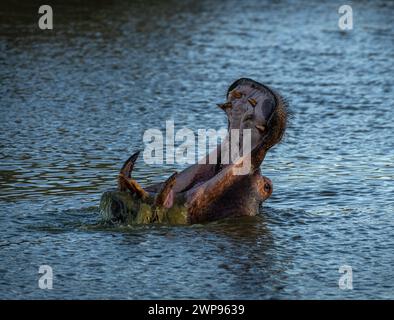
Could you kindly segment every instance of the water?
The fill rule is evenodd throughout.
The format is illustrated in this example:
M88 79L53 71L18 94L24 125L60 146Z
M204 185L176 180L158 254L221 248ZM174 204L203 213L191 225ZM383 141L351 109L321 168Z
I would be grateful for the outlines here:
M343 3L316 1L276 1L272 3L257 1L188 1L180 3L160 0L131 3L124 1L85 1L83 5L54 3L54 31L42 31L37 28L38 5L2 1L0 44L0 122L1 126L0 199L0 298L190 298L325 299L394 298L394 203L393 24L394 2L351 2L354 15L354 30L342 33L338 28L338 7ZM268 153L262 172L274 182L274 193L258 216L186 227L144 226L129 228L105 228L98 225L98 205L101 193L114 186L117 170L130 153L143 146L142 135L147 128L164 128L166 120L174 119L177 130L186 125L190 129L226 127L225 116L214 105L223 101L228 84L243 75L276 87L289 100L293 114L284 142ZM149 166L139 162L133 175L142 183L161 181L181 165ZM38 267L44 264L51 265L54 273L53 291L38 289ZM340 265L350 265L353 269L353 290L339 290Z

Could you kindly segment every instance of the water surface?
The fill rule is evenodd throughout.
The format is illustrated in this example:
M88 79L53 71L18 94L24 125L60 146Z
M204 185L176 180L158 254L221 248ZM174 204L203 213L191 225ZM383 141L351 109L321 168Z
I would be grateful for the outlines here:
M1 5L0 42L0 298L78 298L118 299L159 298L326 299L394 298L394 187L393 22L394 4L387 1L353 2L354 30L345 33L337 29L339 2L283 1L147 1L130 3L126 1L94 1L54 3L54 31L40 31L37 26L37 6L19 1L7 1ZM276 87L290 102L292 115L285 140L268 154L261 170L274 182L274 194L266 203L258 216L184 227L150 226L107 228L98 226L98 204L102 192L114 186L117 172L122 162L134 151L142 146L142 135L147 128L164 128L166 120L174 120L177 130L184 126L193 129L226 127L226 118L214 104L223 101L228 85L243 75ZM163 180L181 165L149 166L140 161L133 174L142 184ZM54 274L54 290L38 289L38 267L44 264L52 266ZM353 290L339 290L340 265L350 265L353 269Z

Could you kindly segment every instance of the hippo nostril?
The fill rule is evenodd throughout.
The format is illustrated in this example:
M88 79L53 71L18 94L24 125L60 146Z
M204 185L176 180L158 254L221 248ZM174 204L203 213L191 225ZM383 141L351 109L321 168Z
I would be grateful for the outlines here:
M264 191L268 193L271 191L271 187L269 183L265 183L264 187Z

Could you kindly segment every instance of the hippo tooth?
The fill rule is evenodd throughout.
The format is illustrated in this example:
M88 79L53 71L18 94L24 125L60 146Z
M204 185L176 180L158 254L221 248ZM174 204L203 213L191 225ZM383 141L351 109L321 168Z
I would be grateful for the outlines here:
M259 125L255 125L255 126L259 131L264 132L265 130L265 126Z
M232 107L232 103L231 102L227 102L222 104L217 104L217 106L224 110L228 108L231 108Z
M254 108L257 104L257 101L255 99L251 98L250 99L249 97L248 101Z
M234 90L231 92L231 96L234 98L238 99L242 98L242 93L238 91Z

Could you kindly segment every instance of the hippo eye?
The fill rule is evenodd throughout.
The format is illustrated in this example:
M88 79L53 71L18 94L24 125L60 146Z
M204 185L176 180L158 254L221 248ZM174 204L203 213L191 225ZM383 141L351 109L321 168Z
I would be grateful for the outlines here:
M265 183L264 187L264 191L268 193L271 191L271 187L270 184L266 183Z

